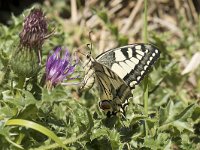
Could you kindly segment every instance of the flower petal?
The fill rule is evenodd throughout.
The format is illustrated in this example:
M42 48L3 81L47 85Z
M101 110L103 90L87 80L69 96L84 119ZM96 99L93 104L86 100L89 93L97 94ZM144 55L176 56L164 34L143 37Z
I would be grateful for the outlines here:
M73 73L78 62L78 60L79 59L75 58L75 63L73 66L71 62L72 58L67 48L61 57L61 53L62 49L59 45L58 47L54 48L54 52L48 56L46 64L46 81L48 84L49 85L55 86L60 83L68 76L72 74L74 74ZM51 82L51 84L48 83Z

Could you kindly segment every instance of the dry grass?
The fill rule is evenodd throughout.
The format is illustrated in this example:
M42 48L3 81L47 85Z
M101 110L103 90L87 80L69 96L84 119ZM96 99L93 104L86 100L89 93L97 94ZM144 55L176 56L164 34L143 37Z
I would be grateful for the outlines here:
M95 48L93 53L97 55L104 51L115 47L119 45L119 37L125 37L128 41L127 43L143 42L143 33L144 27L143 23L144 19L143 14L144 10L143 5L143 1L119 0L107 1L91 0L83 2L81 1L74 2L76 1L71 0L68 11L62 11L69 17L60 19L62 10L66 7L63 3L56 3L59 7L59 9L54 9L52 14L56 15L48 17L56 17L58 22L62 24L64 31L70 34L70 40L66 39L68 44L73 45L73 49L77 49L90 42L89 37L89 32L92 31L92 42ZM182 72L189 62L192 57L199 50L199 43L195 43L195 38L199 38L194 34L198 34L197 27L199 22L198 18L198 14L192 1L188 0L184 1L154 0L148 3L148 22L149 42L156 42L151 38L156 36L157 38L164 37L166 49L170 49L170 46L177 45L175 51L166 52L173 57L178 63ZM196 75L192 81L189 76L188 81L190 85L190 81L192 86L197 85ZM117 28L118 36L114 35L110 26L111 25ZM44 3L47 7L52 7L52 5L48 0ZM98 13L103 13L104 19L98 16ZM187 50L190 46L191 50ZM185 46L184 44L189 45L189 46Z

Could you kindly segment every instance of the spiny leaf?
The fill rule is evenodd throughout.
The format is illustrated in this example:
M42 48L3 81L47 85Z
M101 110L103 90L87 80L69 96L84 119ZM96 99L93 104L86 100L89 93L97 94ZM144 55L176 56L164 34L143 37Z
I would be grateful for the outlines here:
M185 121L187 121L188 118L191 117L196 107L196 105L194 104L189 105L187 108L186 108L179 114L175 117L176 120Z
M173 109L174 105L173 101L169 101L166 107L167 108L163 108L161 107L159 112L160 116L159 123L161 125L168 122L173 119L174 114Z
M172 126L176 127L181 133L184 129L185 129L191 132L193 132L193 129L191 124L187 122L187 119L192 116L192 114L194 111L196 107L194 104L192 104L187 107L181 112L178 114L177 114L174 106L172 102L169 102L166 108L161 108L160 113L160 122L159 122L161 126L160 125L159 129L167 129L167 127Z

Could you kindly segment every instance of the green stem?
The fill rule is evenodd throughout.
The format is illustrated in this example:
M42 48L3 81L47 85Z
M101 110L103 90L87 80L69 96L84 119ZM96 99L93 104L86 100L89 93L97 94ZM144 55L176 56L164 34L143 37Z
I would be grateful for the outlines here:
M200 14L198 14L198 36L200 36Z
M23 89L23 88L25 81L25 77L21 76L22 77L19 77L17 88L22 89Z
M17 138L15 144L16 142L19 146L20 145L25 136L26 135L22 133L21 132Z
M148 77L147 75L144 79L144 91L143 95L144 103L143 101L144 105L144 112L145 116L148 116ZM147 0L144 0L144 41L146 44L148 40L146 39L148 39L147 30ZM146 120L145 122L145 132L147 136L148 134L148 126Z

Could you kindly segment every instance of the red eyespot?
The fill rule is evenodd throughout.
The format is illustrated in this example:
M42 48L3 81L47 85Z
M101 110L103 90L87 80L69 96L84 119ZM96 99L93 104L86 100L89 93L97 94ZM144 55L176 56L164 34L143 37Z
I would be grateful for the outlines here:
M108 100L104 100L99 102L99 107L104 110L106 110L111 109L111 105L109 101Z

